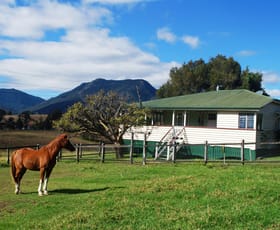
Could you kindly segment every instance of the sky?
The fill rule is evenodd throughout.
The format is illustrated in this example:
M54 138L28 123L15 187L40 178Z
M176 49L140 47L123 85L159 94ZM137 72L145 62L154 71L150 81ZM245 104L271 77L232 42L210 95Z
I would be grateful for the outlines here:
M262 73L263 77L262 87L274 98L280 98L280 31L279 27L280 17L280 1L275 0L131 0L0 0L0 88L14 88L36 96L48 99L70 90L85 82L89 82L98 78L118 80L127 79L144 79L157 88L167 82L171 68L180 66L184 63L201 59L207 62L218 55L234 58L241 66L243 70L248 67L250 71Z

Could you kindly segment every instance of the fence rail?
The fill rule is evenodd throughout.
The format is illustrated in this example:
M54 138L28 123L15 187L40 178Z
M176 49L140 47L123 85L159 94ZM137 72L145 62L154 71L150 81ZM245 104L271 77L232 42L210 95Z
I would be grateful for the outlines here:
M128 145L118 145L99 143L101 144L75 144L76 150L74 154L67 151L67 152L62 151L58 154L57 159L58 161L63 160L72 160L78 162L85 159L90 160L95 160L104 163L106 158L106 161L126 161L133 165L137 158L137 162L140 162L144 165L148 162L155 161L153 156L149 158L148 153L148 144L144 139L142 146L135 146L133 141ZM253 142L246 142L243 140L239 143L210 143L206 141L200 144L180 144L186 148L196 147L200 147L200 159L190 158L178 158L178 154L174 154L169 161L174 163L180 161L193 161L204 162L205 165L209 162L221 162L226 163L226 161L233 162L240 162L242 165L246 162L260 162L256 159L252 159L251 154L248 161L245 158L245 146L257 144ZM222 148L226 146L236 146L240 149L235 160L229 158L229 157L224 150L219 159L209 159L210 154L209 152L209 148L221 147ZM39 144L31 146L22 146L4 147L0 147L0 156L6 156L6 161L8 165L10 162L11 151L16 149L28 147L36 149L40 148ZM280 141L276 142L262 142L261 145L272 145L270 144L280 145ZM116 151L119 150L124 156L120 159L116 159ZM171 147L178 148L179 144L178 143L174 143L169 145ZM280 153L279 157L278 161L280 162ZM157 161L162 163L162 160ZM269 160L264 162L270 162ZM273 162L278 162L274 160ZM138 149L138 152L135 150Z
M7 155L7 164L11 163L10 162L10 155L11 151L21 148L30 148L39 149L40 147L40 146L38 143L37 145L33 145L29 146L31 145L20 146L4 147L0 147L0 151L2 150L6 151Z

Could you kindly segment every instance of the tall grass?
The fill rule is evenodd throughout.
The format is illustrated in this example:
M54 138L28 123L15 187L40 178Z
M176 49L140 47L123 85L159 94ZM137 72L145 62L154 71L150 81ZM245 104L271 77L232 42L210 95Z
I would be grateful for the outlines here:
M54 170L49 183L50 196L38 197L37 190L39 177L38 172L27 172L22 181L23 194L17 195L13 194L14 188L9 172L9 167L0 167L0 229L280 229L280 223L280 169L279 165L234 165L226 166L216 163L205 166L198 163L162 164L149 164L145 166L138 164L130 165L122 163L101 163L86 161L78 163L62 161L58 163Z

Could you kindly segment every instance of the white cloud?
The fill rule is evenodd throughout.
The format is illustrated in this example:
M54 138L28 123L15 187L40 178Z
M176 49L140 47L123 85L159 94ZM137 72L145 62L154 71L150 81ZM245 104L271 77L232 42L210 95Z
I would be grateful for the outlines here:
M256 52L252 50L242 50L236 53L238 54L236 55L241 56L252 56L256 55Z
M190 46L190 47L194 49L197 48L200 44L201 43L199 37L195 36L186 35L181 37L181 38L174 33L167 27L162 27L157 30L157 38L160 40L162 40L169 43L174 43L179 40L182 41L186 44Z
M96 78L116 79L135 78L141 78L146 80L156 87L158 87L167 81L170 69L178 64L175 63L163 63L155 55L145 52L135 45L131 41L128 37L113 37L110 33L110 29L106 28L106 23L114 20L112 12L105 8L85 5L74 6L69 4L65 4L54 1L41 0L35 4L23 7L12 7L2 4L0 10L0 34L6 37L0 37L0 76L5 78L5 82L1 82L1 87L10 88L15 88L26 91L51 91L62 92L73 88L83 82L91 81ZM46 31L61 29L65 30L58 41L50 41L46 40Z
M84 7L76 8L69 4L62 4L55 1L46 0L44 1L40 1L30 6L13 7L9 7L9 5L0 6L0 34L10 37L16 37L34 39L43 38L45 30L57 29L61 28L70 29L85 28L90 25L95 25L102 24L103 21L110 22L112 18L111 12L105 8L99 7L92 8Z
M262 80L263 78L263 83L266 84L272 84L279 83L280 81L280 75L278 73L270 71L262 71L263 76Z
M280 85L280 77L279 73L278 73L271 71L263 71L261 72L263 76L262 78L263 82L262 83L263 87L268 94L272 97L275 98L279 98L280 96L279 83Z
M198 47L200 43L200 41L199 37L195 36L185 35L187 36L183 36L182 41L183 39L183 42L187 44L192 48L194 49Z
M175 34L171 32L169 28L165 27L158 29L157 32L157 37L160 41L161 40L165 41L169 43L174 43L176 40L177 39Z
M273 98L280 98L280 90L278 89L269 89L265 91Z
M116 5L121 4L129 4L134 3L143 2L143 0L84 0L82 1L86 4L96 3L103 4L109 4L113 5L112 4Z

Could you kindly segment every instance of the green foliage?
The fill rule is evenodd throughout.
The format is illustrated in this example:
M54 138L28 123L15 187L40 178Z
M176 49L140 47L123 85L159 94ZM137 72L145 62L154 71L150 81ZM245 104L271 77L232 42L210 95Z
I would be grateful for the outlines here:
M249 89L251 91L255 92L261 89L262 75L261 73L253 73L249 71L248 66L242 73L241 77L242 81L242 88Z
M216 89L217 84L221 86L225 89L233 89L238 88L241 84L241 67L239 63L233 60L235 59L231 58L226 58L225 56L219 55L214 58L211 58L208 64L209 66L210 90L211 89L212 90Z
M200 59L196 61L190 61L186 64L184 64L180 67L175 67L171 69L170 74L170 79L158 89L157 93L157 97L162 98L166 97L183 95L187 94L196 93L204 91L215 90L218 85L223 89L233 89L242 88L250 90L255 92L262 89L261 85L262 77L262 73L254 73L249 71L248 67L242 72L240 64L231 57L229 58L218 54L215 58L211 58L209 62L205 64L204 60Z
M122 137L127 130L133 126L142 125L145 123L145 117L148 111L145 109L140 108L135 104L129 104L116 93L111 91L106 93L102 91L92 96L88 96L86 102L83 104L79 102L70 107L66 113L62 117L59 121L55 122L55 126L69 132L83 132L104 138L113 143L122 143Z
M56 164L49 185L50 196L38 197L37 191L39 172L26 172L22 185L23 194L14 195L14 187L11 181L9 167L0 168L0 213L1 217L0 229L136 229L280 229L280 201L279 196L280 184L278 179L280 174L279 165L239 165L223 166L217 163L205 166L197 164L184 163L176 164L150 164L145 166L114 163L107 163L103 164L91 162L70 163L61 161Z

